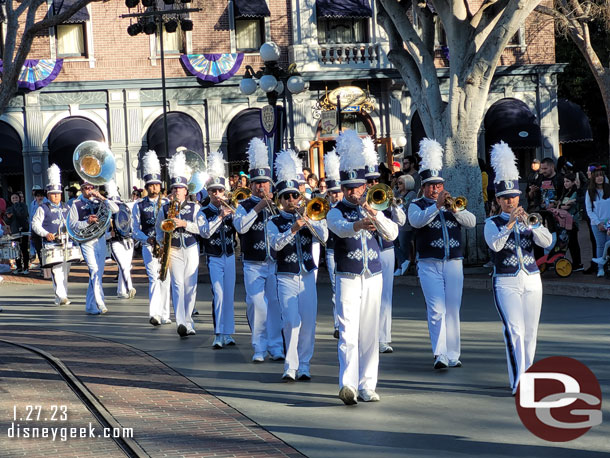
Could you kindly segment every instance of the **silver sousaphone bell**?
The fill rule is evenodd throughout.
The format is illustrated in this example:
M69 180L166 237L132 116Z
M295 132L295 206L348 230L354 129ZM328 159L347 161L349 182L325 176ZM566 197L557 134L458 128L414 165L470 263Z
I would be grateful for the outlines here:
M175 151L181 152L185 155L188 185L187 185L189 194L196 194L202 190L206 184L209 178L209 176L206 171L206 166L201 156L197 152L187 149L184 147L178 147Z

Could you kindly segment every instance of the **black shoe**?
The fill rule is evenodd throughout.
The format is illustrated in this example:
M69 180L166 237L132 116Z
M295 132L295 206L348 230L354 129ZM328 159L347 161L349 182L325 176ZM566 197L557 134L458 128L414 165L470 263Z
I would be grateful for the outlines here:
M584 268L582 264L581 264L577 266L576 265L573 269L573 273L574 272L584 271Z
M333 335L333 336L335 339L339 339L339 330L337 329L335 329Z
M591 264L591 266L582 272L585 274L596 274L598 269L597 265L595 265Z
M187 329L185 325L181 324L177 327L177 333L182 337L186 337L187 335Z

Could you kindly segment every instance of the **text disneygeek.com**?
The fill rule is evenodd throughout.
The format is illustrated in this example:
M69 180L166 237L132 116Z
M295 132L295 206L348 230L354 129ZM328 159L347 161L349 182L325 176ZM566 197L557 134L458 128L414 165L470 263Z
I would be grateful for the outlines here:
M15 438L32 439L37 438L50 439L53 441L66 441L69 439L94 438L133 438L133 428L96 428L90 421L87 427L66 427L26 426L13 422L8 429L8 438Z

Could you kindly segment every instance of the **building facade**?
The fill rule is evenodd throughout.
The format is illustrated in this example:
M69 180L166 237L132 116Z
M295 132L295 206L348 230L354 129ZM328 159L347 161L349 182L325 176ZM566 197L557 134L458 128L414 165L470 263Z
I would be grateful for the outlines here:
M214 0L189 4L202 10L177 17L178 31L164 36L169 153L165 149L159 32L130 36L126 30L135 20L119 17L129 11L122 0L92 3L71 20L36 38L29 57L48 70L44 87L20 92L0 118L0 135L10 140L0 150L0 177L3 190L44 186L48 164L59 163L65 184L79 179L73 171L72 154L76 145L85 140L105 141L117 160L116 180L124 197L133 186L141 186L140 158L147 149L154 149L163 157L171 156L177 146L185 146L205 156L210 151L222 149L232 171L245 170L245 146L250 137L262 134L259 110L269 102L261 89L246 97L238 88L247 65L257 69L263 65L257 50L263 42L273 41L281 47L280 66L295 63L308 84L307 90L297 95L281 94L277 104L286 106L287 128L281 143L301 151L314 172L323 174L323 152L332 147L339 128L332 118L337 96L348 101L341 114L340 125L376 137L381 161L387 159L394 146L404 144L405 155L416 152L418 141L424 134L406 87L388 60L388 43L384 31L377 25L375 3L368 0L337 1L323 0ZM527 133L530 126L521 126L523 158L559 155L556 80L561 67L554 62L553 22L533 15L504 52L489 95L488 108L504 115L508 106L514 114L524 109L540 131ZM480 156L484 158L490 138L499 135L507 126L487 117L481 128ZM437 53L440 75L448 59L439 27ZM56 14L71 1L48 0L46 14ZM192 31L183 25L180 20L192 20ZM159 0L159 8L175 8Z

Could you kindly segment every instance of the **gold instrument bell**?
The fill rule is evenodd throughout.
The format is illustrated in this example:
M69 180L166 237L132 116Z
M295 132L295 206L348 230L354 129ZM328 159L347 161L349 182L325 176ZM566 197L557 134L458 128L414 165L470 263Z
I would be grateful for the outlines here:
M462 211L466 209L468 203L467 198L463 196L454 197L448 196L445 201L445 209L453 211Z
M228 198L230 201L232 206L235 208L243 201L251 197L252 192L249 188L245 187L238 187L233 193L229 193Z
M366 202L375 210L379 211L383 211L387 209L393 201L394 197L393 191L391 189L387 184L380 183L370 187L367 191L366 198Z
M305 213L308 218L314 221L319 221L326 218L327 213L330 209L330 206L327 200L321 197L312 198L306 205Z

